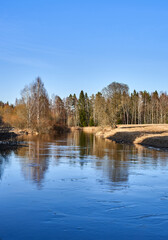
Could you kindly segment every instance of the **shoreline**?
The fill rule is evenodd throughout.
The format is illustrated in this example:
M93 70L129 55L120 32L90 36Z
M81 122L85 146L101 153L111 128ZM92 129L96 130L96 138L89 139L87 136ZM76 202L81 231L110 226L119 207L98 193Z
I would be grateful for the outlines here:
M157 149L168 150L168 124L144 124L142 125L117 125L117 128L114 129L110 127L73 127L69 128L69 131L73 132L74 131L82 131L89 134L95 134L95 136L99 137L113 141L117 142L115 143L128 144L141 145L147 147L151 147ZM15 148L22 146L22 144L16 140L16 136L23 135L28 135L31 133L26 131L21 130L23 131L17 129L9 133L9 131L6 136L2 139L0 139L0 149L9 148Z
M1 127L0 132L0 151L9 150L13 150L18 149L18 148L23 146L23 144L19 141L17 141L17 138L19 135L15 133L15 132L12 128L8 127Z
M111 140L116 142L117 143L124 143L128 144L141 145L147 147L152 147L152 148L168 150L168 124L146 124L142 125L118 125L117 128L113 129L109 127L104 128L96 133L95 135L102 138Z

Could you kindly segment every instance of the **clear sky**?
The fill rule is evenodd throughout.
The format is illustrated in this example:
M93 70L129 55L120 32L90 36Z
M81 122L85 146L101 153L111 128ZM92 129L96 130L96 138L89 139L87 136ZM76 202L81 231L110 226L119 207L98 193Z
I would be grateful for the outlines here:
M104 87L114 81L122 82L128 84L132 92L133 89L150 91L159 90L168 91L168 0L53 0L0 0L0 100L14 103L16 97L20 97L20 91L25 85L30 83L38 76L40 76L50 96L53 93L63 97L67 96L71 93L79 94L80 90L84 90L90 95L99 91Z

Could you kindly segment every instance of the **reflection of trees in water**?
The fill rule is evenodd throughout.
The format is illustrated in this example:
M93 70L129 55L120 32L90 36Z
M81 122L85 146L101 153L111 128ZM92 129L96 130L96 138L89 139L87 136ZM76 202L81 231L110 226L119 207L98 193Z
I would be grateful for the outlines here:
M46 171L47 171L49 163L49 150L46 146L46 138L44 141L43 137L37 136L30 136L32 137L26 139L28 144L28 147L21 148L17 151L17 155L24 158L20 158L20 160L22 168L22 172L25 178L29 180L29 179L34 181L35 182L40 186L43 179Z
M122 144L118 144L109 140L104 140L100 138L96 138L95 140L95 144L93 148L94 154L98 157L107 159L108 160L102 163L107 165L106 166L106 173L108 173L110 179L114 182L123 181L127 181L129 173L130 165L132 168L134 163L135 164L143 165L143 168L154 168L160 165L161 166L166 166L168 163L168 161L164 161L167 159L167 152L159 151L158 151L154 149L149 149L139 145L136 146L132 145Z
M116 143L109 140L105 140L100 138L95 137L95 141L93 149L93 153L99 158L97 159L104 159L102 162L101 160L103 171L108 177L111 182L126 182L128 181L129 173L129 164L126 163L130 160L130 154L132 154L132 147L128 145L116 144Z
M91 134L86 134L82 132L77 132L77 131L68 135L67 139L68 145L71 143L73 138L73 144L79 146L79 153L78 157L82 159L86 159L86 161L79 162L82 166L83 165L87 164L89 156L87 155L94 156L93 162L96 166L97 169L101 169L110 180L112 182L120 182L127 181L128 179L128 166L122 162L126 161L128 156L126 151L124 151L123 146L110 141L105 141L104 139L98 138Z
M139 164L143 164L144 168L148 168L149 166L149 159L150 161L150 167L153 166L154 168L158 166L162 166L161 167L167 166L168 162L168 152L166 151L159 151L155 149L143 147L143 146L137 144L135 150L136 148L136 152L138 161Z
M112 182L124 182L128 181L129 171L130 164L142 164L147 167L155 167L159 165L163 166L167 165L167 161L164 160L167 158L167 152L157 151L157 150L145 148L139 145L135 147L136 146L124 144L118 144L109 140L105 140L95 136L91 134L86 134L82 132L75 132L70 134L68 144L73 137L74 144L80 146L79 155L81 158L86 156L91 155L96 157L94 162L97 168L97 169L101 169L110 180ZM150 158L150 164L148 163Z
M48 169L50 160L54 158L57 164L59 164L59 161L61 157L66 156L64 152L65 152L65 148L62 148L62 146L66 146L67 142L66 137L66 135L62 135L56 136L49 135L31 136L31 135L26 137L20 138L23 140L27 142L28 147L26 147L20 148L17 152L17 154L20 158L21 156L20 160L22 168L22 172L26 180L32 180L40 186L43 179L44 179L45 173Z
M11 154L13 151L14 150L6 149L2 150L1 148L0 153L0 181L2 178L2 176L5 168L8 163L9 165L9 158Z
M136 147L131 145L121 144L117 144L109 140L105 140L95 136L91 134L86 134L82 132L77 131L65 135L57 136L44 135L40 136L32 136L25 139L28 143L28 148L22 148L17 151L18 155L23 157L21 160L22 167L22 171L26 179L30 179L39 184L40 185L43 178L48 168L50 160L54 160L57 165L61 164L60 159L66 159L69 165L79 164L83 167L89 163L96 167L97 170L103 171L104 176L108 177L111 183L127 182L128 181L130 165L137 164L142 164L147 167L151 166L155 167L159 164L164 166L168 164L165 160L167 153L145 148L140 146ZM149 158L151 162L149 166Z

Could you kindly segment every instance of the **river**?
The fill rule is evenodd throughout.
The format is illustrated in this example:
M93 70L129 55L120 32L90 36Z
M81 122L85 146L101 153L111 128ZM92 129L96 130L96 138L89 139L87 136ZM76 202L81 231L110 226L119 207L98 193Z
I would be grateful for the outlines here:
M81 132L73 132L65 135L57 136L50 136L46 135L38 136L28 136L23 139L27 142L27 146L14 151L5 151L1 153L0 158L0 240L47 240L71 239L73 240L94 239L98 240L125 239L168 239L168 152L123 144L117 144L111 141L98 138L90 134L85 134Z

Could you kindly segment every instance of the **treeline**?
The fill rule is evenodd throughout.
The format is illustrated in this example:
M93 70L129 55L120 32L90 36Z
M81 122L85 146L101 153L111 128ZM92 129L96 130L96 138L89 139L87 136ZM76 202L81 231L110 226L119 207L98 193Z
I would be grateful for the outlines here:
M8 123L13 126L22 129L31 129L40 132L47 132L55 126L81 126L79 127L88 126L104 126L108 125L113 126L117 124L151 124L168 123L168 96L166 92L157 93L157 91L150 93L146 91L142 91L138 92L134 90L130 95L129 91L129 87L125 84L114 82L110 84L101 91L96 94L89 97L88 94L81 91L79 97L74 94L70 94L67 98L61 99L59 96L55 95L50 99L43 83L39 77L33 83L25 87L21 92L21 98L16 100L15 105L10 105L7 103L0 102L0 115L5 123Z

